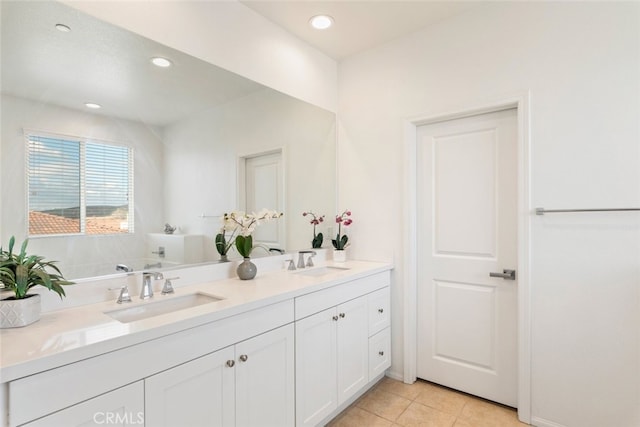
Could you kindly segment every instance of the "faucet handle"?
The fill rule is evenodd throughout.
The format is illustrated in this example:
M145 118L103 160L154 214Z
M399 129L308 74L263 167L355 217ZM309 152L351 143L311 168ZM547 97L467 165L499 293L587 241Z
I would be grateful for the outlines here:
M313 263L312 259L316 254L316 252L314 251L312 251L309 256L307 260L306 267L314 267L314 263Z
M162 296L163 295L174 293L174 289L171 281L174 280L181 278L179 277L173 277L169 278L165 278L165 282L161 292Z
M124 302L130 302L132 301L127 285L124 285L120 287L110 288L107 289L111 290L120 290L119 298L115 301L119 304L120 304Z
M293 259L289 260L288 259L289 264L287 269L290 270L296 270L296 268L295 263Z

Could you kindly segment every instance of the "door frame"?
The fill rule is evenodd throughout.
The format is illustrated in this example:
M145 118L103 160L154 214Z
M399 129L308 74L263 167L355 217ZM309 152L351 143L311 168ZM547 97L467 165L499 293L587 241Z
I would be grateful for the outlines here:
M531 423L531 372L530 247L531 209L530 190L530 92L471 107L466 107L451 111L419 115L404 120L406 187L404 220L408 226L404 246L405 257L403 266L406 273L404 299L404 368L403 379L405 383L414 383L417 378L417 214L417 130L418 126L513 108L517 109L517 156L518 178L517 189L518 197L517 220L518 280L517 331L518 341L517 346L518 416L521 421Z

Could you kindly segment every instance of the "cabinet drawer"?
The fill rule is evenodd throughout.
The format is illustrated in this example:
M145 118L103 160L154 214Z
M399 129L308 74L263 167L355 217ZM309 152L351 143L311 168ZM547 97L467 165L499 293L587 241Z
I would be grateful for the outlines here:
M370 338L369 339L369 382L382 373L391 366L390 339L390 328L386 328Z
M298 320L342 303L356 298L384 287L388 287L390 283L390 272L386 271L380 273L347 282L315 292L304 295L295 299L295 319Z
M368 295L368 300L369 322L368 326L369 330L369 337L390 326L390 287L385 287L374 292Z

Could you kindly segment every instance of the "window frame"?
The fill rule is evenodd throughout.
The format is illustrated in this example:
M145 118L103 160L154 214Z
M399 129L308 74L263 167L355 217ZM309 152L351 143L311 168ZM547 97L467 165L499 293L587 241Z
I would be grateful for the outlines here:
M36 239L52 237L69 237L73 236L100 237L126 236L133 235L135 231L135 184L134 180L135 150L131 145L125 143L101 139L29 129L24 129L25 171L25 190L26 234L29 239ZM30 182L31 168L30 162L31 154L30 144L33 137L55 139L72 142L79 144L79 187L80 191L79 200L79 232L65 233L30 234L31 190ZM97 233L87 233L87 213L86 152L86 144L95 144L127 148L128 155L127 167L128 181L128 194L127 198L128 216L128 230L121 232Z

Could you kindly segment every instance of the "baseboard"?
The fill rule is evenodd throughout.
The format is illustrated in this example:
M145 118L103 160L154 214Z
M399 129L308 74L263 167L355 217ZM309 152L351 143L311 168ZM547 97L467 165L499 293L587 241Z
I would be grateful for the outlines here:
M538 417L531 417L531 425L538 427L566 427L564 425Z
M386 374L386 376L395 380L401 381L404 382L404 378L402 374L397 372L391 371L387 371Z

